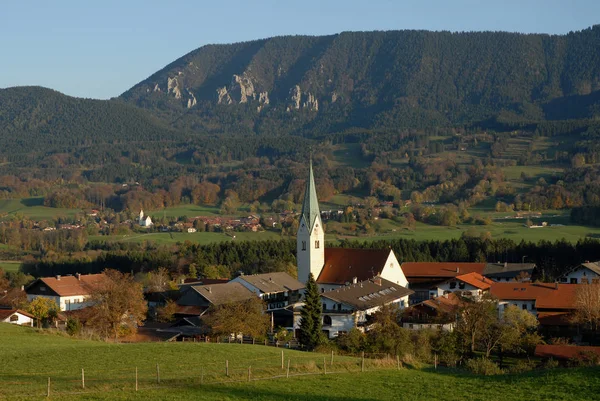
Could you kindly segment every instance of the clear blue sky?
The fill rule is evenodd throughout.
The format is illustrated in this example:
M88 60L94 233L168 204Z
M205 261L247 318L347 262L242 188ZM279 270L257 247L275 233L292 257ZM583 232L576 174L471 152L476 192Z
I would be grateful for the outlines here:
M288 34L305 34L318 35L349 31L416 29L462 31L500 30L516 32L561 34L586 28L600 22L600 0L412 0L256 0L252 1L222 0L213 1L203 0L160 1L150 0L5 0L0 6L0 47L2 54L0 65L0 88L23 85L39 85L55 89L73 96L96 98L115 97L161 68L192 50L209 43L228 43Z

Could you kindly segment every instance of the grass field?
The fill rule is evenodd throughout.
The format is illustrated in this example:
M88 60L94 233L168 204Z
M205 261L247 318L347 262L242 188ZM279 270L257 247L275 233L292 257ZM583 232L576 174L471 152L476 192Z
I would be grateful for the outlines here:
M367 361L364 374L360 372L358 358L336 357L326 376L321 368L324 357L329 362L329 355L284 350L284 358L291 361L291 378L286 378L280 367L281 349L255 345L187 343L115 344L72 339L50 334L39 334L34 329L17 327L0 323L0 353L2 360L0 371L0 399L42 399L46 394L48 377L51 377L51 399L119 400L142 399L183 400L350 400L429 400L433 399L454 400L597 400L600 387L600 368L540 371L517 375L482 377L467 374L458 370L425 368L421 370L405 368L398 370L393 367L376 368L372 361ZM253 376L260 377L262 371L281 376L275 379L247 381L247 372L250 365ZM299 377L294 374L301 365L314 374ZM86 389L81 388L81 368L85 369ZM135 367L138 367L139 392L135 392ZM231 379L225 377L225 360L229 361ZM156 363L160 366L161 384L156 383Z
M125 242L134 242L153 241L159 244L173 244L179 242L190 241L194 243L205 244L228 241L249 241L272 240L278 240L282 237L277 233L268 231L262 232L233 232L229 234L213 232L181 233L151 233L145 234L119 235L103 236L105 235L90 236L89 240Z
M5 214L9 216L12 216L18 213L34 220L51 220L56 217L61 216L72 216L82 211L79 209L68 209L52 208L43 206L43 198L39 197L34 198L12 199L6 199L0 200L0 214Z
M12 271L18 271L22 263L19 261L0 261L0 269L4 270L5 272Z

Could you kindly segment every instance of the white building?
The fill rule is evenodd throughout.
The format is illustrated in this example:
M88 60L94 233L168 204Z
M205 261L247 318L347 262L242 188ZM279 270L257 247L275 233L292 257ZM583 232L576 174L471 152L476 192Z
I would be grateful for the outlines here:
M24 311L16 309L0 309L0 323L7 323L19 325L33 326L35 318L30 314Z
M99 284L105 278L104 274L100 274L82 275L78 274L75 276L60 276L39 278L29 285L25 290L29 302L39 297L47 298L55 301L61 311L68 311L80 309L89 306L88 298L93 287Z
M477 273L472 272L467 274L457 276L442 283L436 286L430 290L430 298L439 297L443 295L447 295L452 293L477 300L480 299L483 294L488 291L493 283L493 281Z
M241 275L230 281L239 283L260 297L267 305L267 310L272 310L285 308L300 301L305 285L284 272L275 272L269 273L250 275Z
M578 266L559 278L559 281L562 283L577 284L590 283L600 283L600 261L596 262L587 262L582 264Z
M138 222L140 226L145 227L151 227L153 224L152 220L150 216L145 216L143 210L141 210L139 216L139 220Z

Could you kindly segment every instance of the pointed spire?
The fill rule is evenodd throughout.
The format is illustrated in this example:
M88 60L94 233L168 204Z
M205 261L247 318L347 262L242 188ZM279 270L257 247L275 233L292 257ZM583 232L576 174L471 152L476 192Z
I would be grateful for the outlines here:
M309 176L306 184L303 204L302 209L301 216L304 216L306 222L307 222L309 230L312 230L314 223L316 219L320 214L317 195L316 192L316 187L314 179L312 163L312 153L311 155L309 165Z

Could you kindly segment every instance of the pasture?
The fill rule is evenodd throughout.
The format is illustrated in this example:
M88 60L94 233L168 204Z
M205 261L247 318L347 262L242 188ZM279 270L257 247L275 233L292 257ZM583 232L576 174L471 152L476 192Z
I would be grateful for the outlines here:
M19 269L21 265L21 261L0 261L0 269L4 270L6 272L12 271L14 272L19 271Z
M597 399L600 382L600 368L592 368L541 370L523 374L480 377L455 369L435 369L427 366L422 368L386 366L367 361L364 373L360 367L360 358L335 356L334 363L330 364L330 355L284 350L284 359L291 362L290 377L286 378L286 369L281 369L281 349L259 345L184 343L153 343L119 344L72 339L54 334L39 333L34 329L0 324L0 352L3 362L0 372L0 400L41 399L47 395L48 376L51 381L51 399L114 400L147 399L176 400L331 400L370 401L403 399L414 400L540 400L554 399L567 400L586 400ZM81 383L81 368L85 369L85 389ZM225 374L225 360L229 363L229 379ZM160 383L157 383L157 362L160 368ZM138 374L138 392L135 388L136 367ZM324 359L331 370L322 370ZM252 373L252 379L248 382L248 367Z
M160 244L174 244L178 242L182 242L189 241L193 243L206 244L218 242L235 241L251 241L278 240L282 238L279 234L271 231L265 231L261 232L233 232L229 233L215 232L203 232L189 233L175 232L171 233L167 232L124 235L112 235L108 236L104 235L90 236L89 240L124 242L131 242L140 243L146 241L151 241Z
M71 217L82 211L79 209L70 209L54 208L43 206L43 197L31 197L33 198L11 199L4 199L0 200L0 216L7 217L11 217L18 215L34 220L52 220L59 216Z

